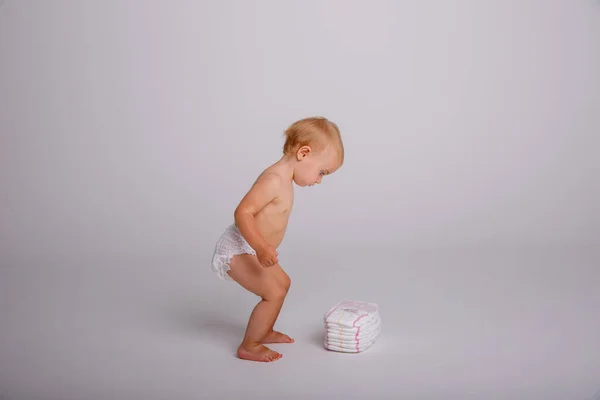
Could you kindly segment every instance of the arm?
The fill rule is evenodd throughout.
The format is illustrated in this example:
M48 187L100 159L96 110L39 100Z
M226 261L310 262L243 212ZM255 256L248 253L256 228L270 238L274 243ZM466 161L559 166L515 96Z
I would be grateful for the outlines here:
M281 177L274 174L266 174L258 179L257 181L241 201L234 213L235 222L241 234L245 238L249 245L259 253L264 253L274 249L266 242L258 230L256 224L254 216L268 204L277 198L281 189Z

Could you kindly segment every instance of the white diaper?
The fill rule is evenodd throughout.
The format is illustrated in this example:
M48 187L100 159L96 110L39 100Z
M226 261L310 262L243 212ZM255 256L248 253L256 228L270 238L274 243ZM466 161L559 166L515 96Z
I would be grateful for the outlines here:
M241 254L249 254L256 255L255 251L247 242L243 237L235 224L231 224L220 237L216 243L212 259L211 267L218 277L225 280L233 280L227 273L230 268L229 262L233 256Z

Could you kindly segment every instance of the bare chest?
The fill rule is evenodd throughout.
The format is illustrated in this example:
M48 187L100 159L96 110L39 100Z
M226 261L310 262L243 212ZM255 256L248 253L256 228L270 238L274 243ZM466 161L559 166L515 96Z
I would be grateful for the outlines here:
M294 198L293 193L293 188L284 190L277 199L272 202L272 212L279 214L283 217L289 216L292 210Z
M286 221L291 213L294 201L293 188L290 187L289 189L286 188L279 196L265 207L261 212L262 216L267 218L271 220L279 220Z
M285 189L278 197L262 209L256 216L257 226L260 232L268 243L277 248L281 242L285 233L287 227L293 204L293 188Z

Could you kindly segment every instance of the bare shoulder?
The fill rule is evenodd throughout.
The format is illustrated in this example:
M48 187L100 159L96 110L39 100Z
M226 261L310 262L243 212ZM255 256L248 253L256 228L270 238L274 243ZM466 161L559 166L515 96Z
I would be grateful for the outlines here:
M276 171L270 169L266 169L259 175L253 184L253 186L267 187L271 190L281 190L284 186L285 182L282 175Z
M282 192L283 182L282 176L267 170L264 170L259 176L252 185L250 189L242 199L235 212L255 214L264 208L268 204L279 200Z

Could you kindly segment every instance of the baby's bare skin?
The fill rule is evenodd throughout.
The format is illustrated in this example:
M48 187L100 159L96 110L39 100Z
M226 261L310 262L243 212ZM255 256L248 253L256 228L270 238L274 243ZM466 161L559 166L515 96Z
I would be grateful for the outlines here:
M260 343L264 344L277 343L294 343L295 340L287 335L277 331L272 330L267 333L267 334L261 341Z
M298 170L296 157L299 161L299 156L293 155L284 156L281 160L268 168L261 174L241 201L235 213L235 219L237 227L248 243L257 252L256 256L247 254L237 255L232 258L228 273L236 282L262 299L251 314L245 336L237 351L238 357L248 360L267 362L279 360L283 355L268 348L263 344L276 343L294 343L294 338L273 329L274 325L290 286L290 279L279 263L277 249L283 240L287 227L294 200L294 181L301 179L295 175L303 174L302 180L308 185L320 183L322 176L331 173L339 167L337 154L331 151L314 156L303 164L303 170Z
M294 194L293 184L290 178L286 176L286 170L280 165L275 164L264 171L258 178L252 188L267 180L268 184L275 188L274 192L275 198L268 203L265 207L258 211L254 218L257 230L262 237L271 247L276 248L282 243L288 224L290 214L293 206Z

